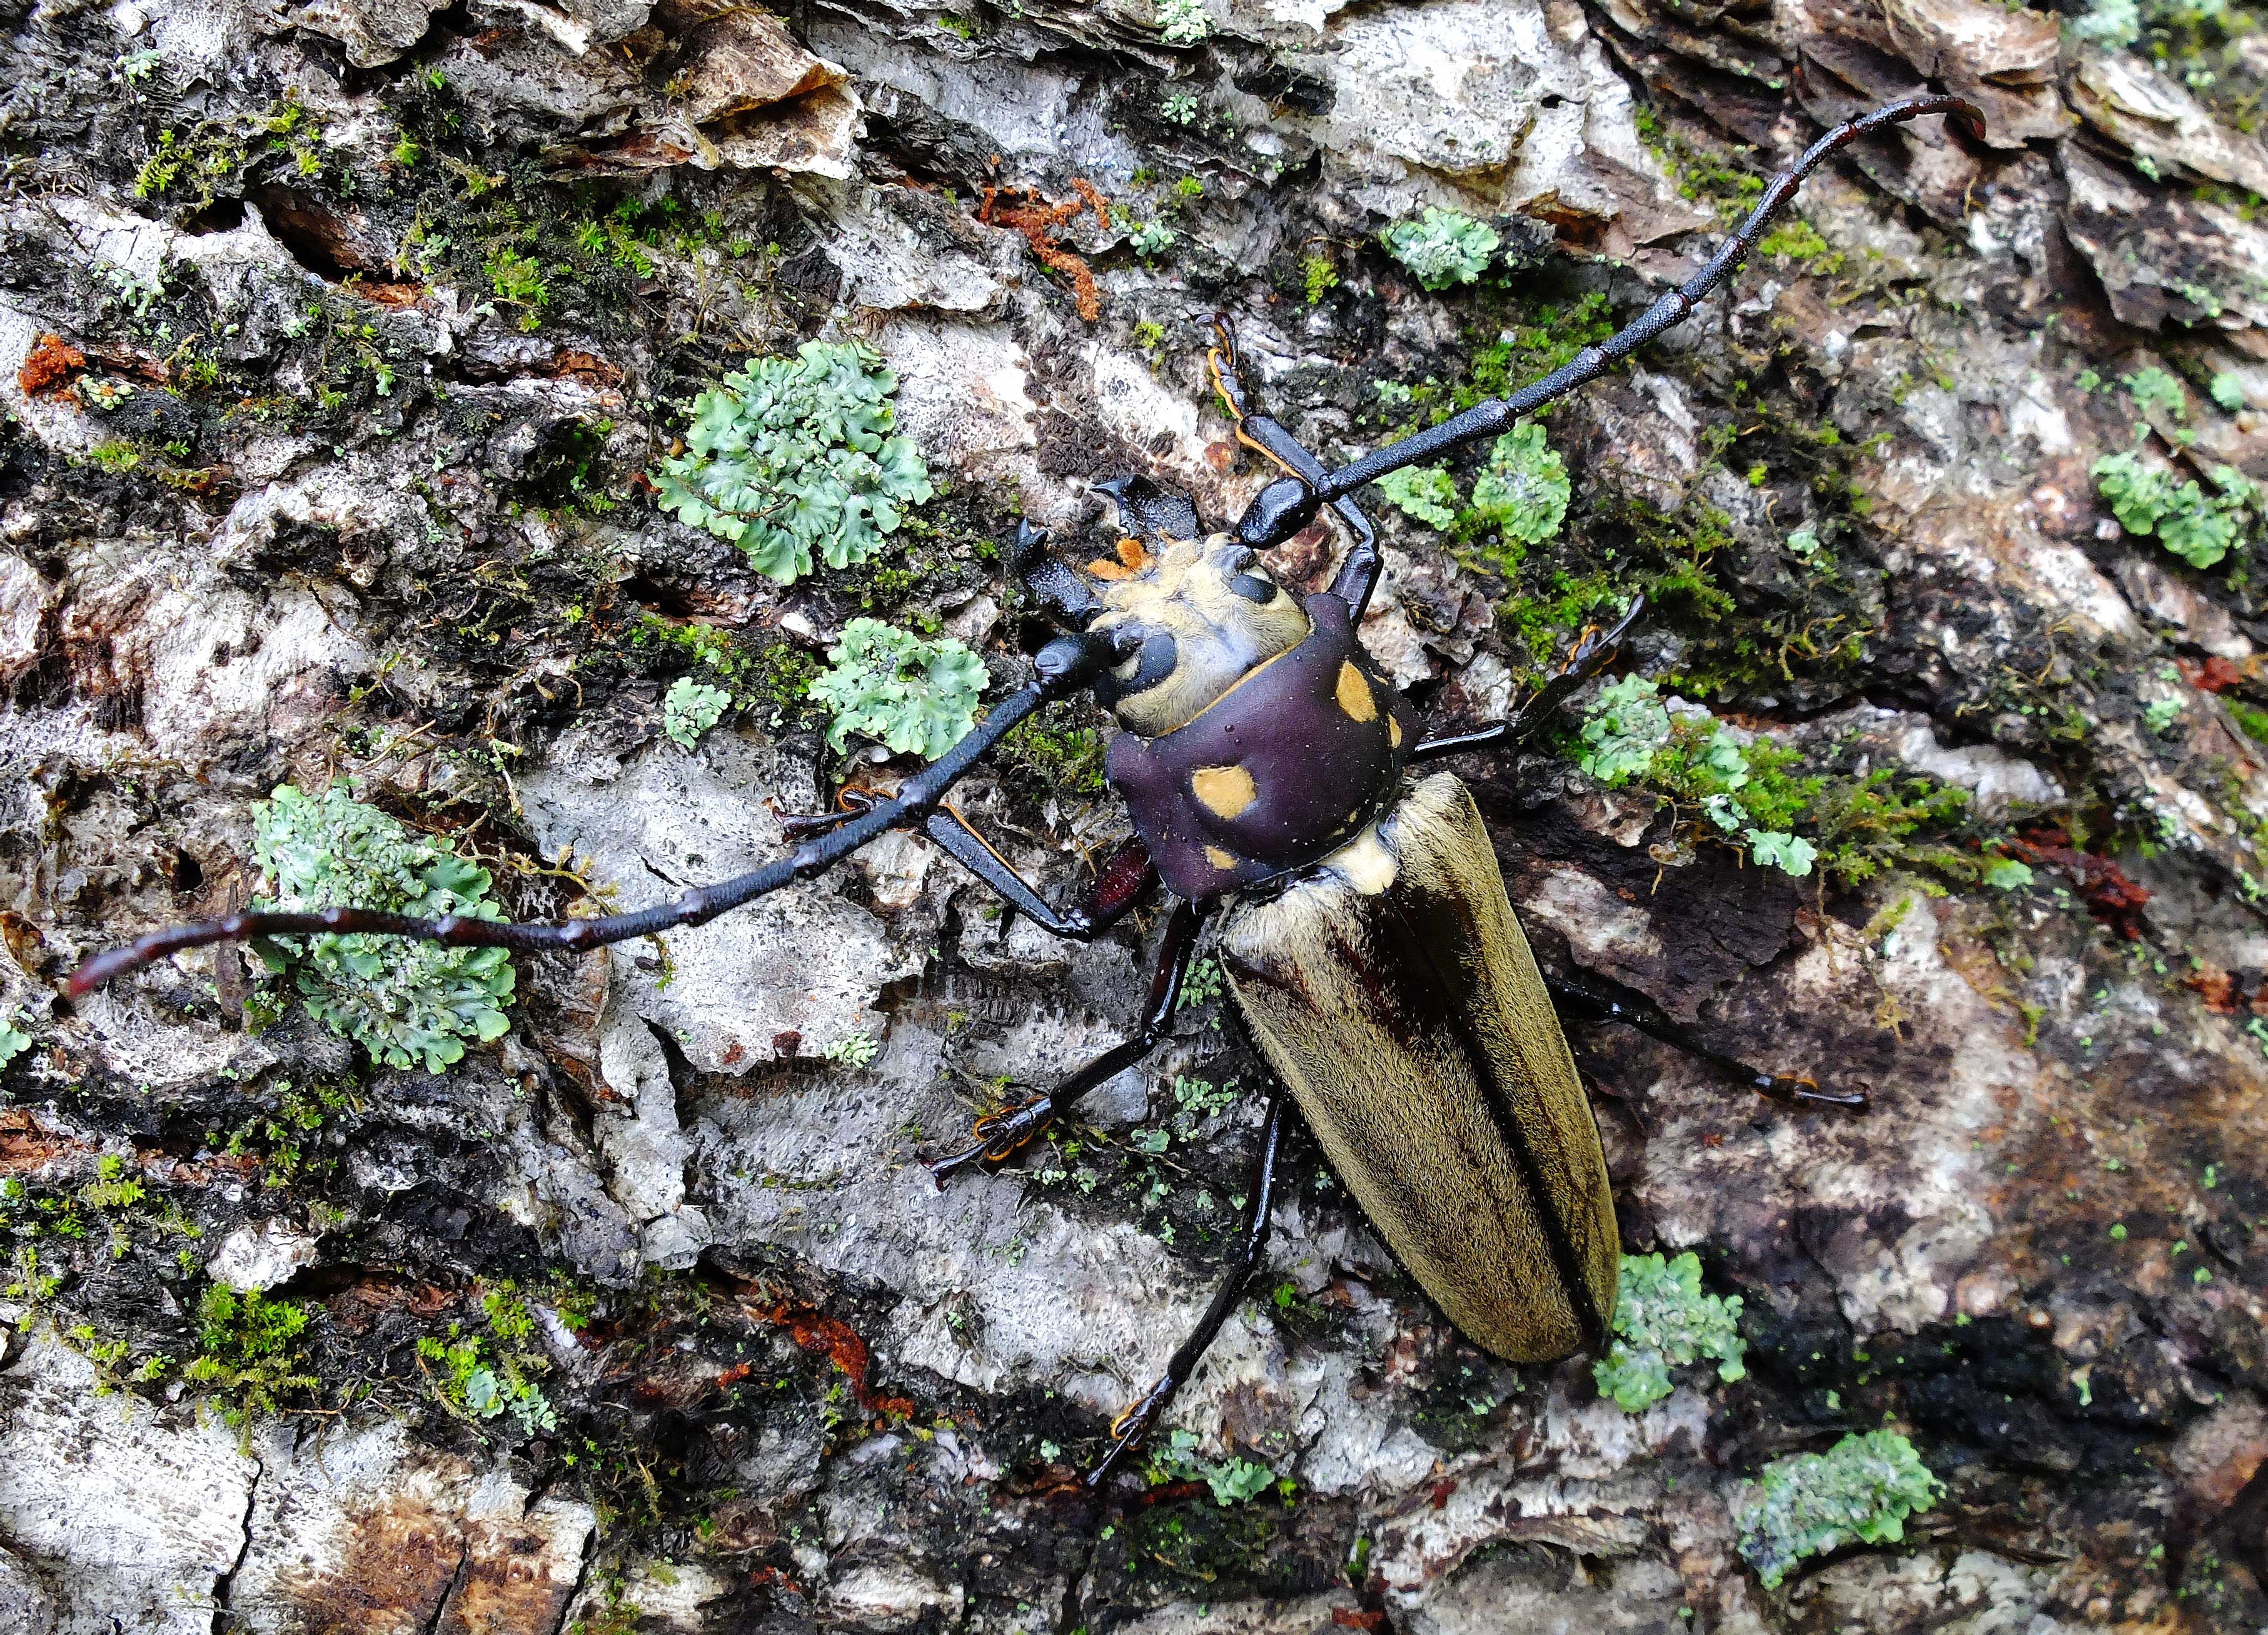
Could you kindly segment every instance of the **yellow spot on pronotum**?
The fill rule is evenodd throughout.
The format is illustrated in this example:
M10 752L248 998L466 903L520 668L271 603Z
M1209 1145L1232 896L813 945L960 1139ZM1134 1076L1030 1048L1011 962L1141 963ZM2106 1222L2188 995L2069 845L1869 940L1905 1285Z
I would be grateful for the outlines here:
M1337 873L1357 893L1366 896L1381 895L1393 885L1399 869L1397 860L1382 842L1374 821L1353 840L1326 858L1326 865Z
M1233 855L1217 845L1208 845L1204 850L1204 855L1207 860L1214 868L1223 871L1231 871L1235 867L1236 860Z
M1197 798L1210 812L1223 819L1234 819L1251 806L1256 799L1256 789L1251 774L1245 768L1232 765L1201 768L1191 776L1191 788Z
M1351 660L1344 661L1336 683L1336 701L1348 717L1359 723L1372 721L1377 716L1376 702L1367 680Z
M1390 748L1397 749L1401 747L1404 734L1398 718L1389 715L1388 719L1389 740Z

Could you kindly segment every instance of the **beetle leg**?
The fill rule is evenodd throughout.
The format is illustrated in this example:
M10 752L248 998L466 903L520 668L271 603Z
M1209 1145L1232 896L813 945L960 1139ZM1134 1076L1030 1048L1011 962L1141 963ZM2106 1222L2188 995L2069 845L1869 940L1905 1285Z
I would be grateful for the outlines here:
M971 1164L998 1165L1035 1138L1084 1094L1150 1055L1169 1031L1193 954L1203 912L1195 905L1185 902L1177 905L1163 939L1143 1019L1134 1035L1086 1064L1047 1094L1000 1113L979 1118L974 1129L978 1141L964 1151L928 1164L939 1186L953 1174Z
M1111 1425L1111 1447L1084 1481L1089 1488L1101 1486L1118 1462L1144 1441L1181 1386L1186 1383L1241 1299L1244 1286L1258 1266L1271 1232L1270 1218L1287 1099L1280 1086L1271 1094L1260 1150L1248 1190L1249 1200L1241 1234L1215 1295L1196 1329L1171 1357L1162 1375Z
M1685 318L1738 268L1805 178L1838 150L1862 136L1884 127L1933 114L1950 114L1975 136L1984 136L1984 120L1975 106L1956 97L1925 93L1876 108L1822 135L1788 168L1771 178L1750 215L1687 284L1658 298L1638 319L1602 343L1586 347L1565 365L1507 397L1476 405L1437 425L1363 457L1319 481L1304 475L1279 480L1263 490L1233 530L1241 542L1259 550L1281 543L1307 525L1322 504L1331 503L1387 474L1504 432L1518 419L1602 375L1611 365Z
M1621 619L1608 630L1586 630L1557 674L1509 718L1464 734L1421 741L1408 757L1412 763L1455 754L1496 748L1522 741L1556 711L1565 701L1609 662L1617 646L1645 609L1644 596L1635 595Z
M1255 409L1241 378L1234 332L1226 314L1217 313L1212 320L1219 343L1207 353L1208 370L1214 386L1226 403L1236 423L1238 440L1271 460L1288 475L1311 483L1327 479L1329 470L1278 422ZM1355 622L1360 622L1382 568L1373 527L1350 497L1334 500L1332 509L1352 537L1329 592L1349 605Z
M945 803L925 821L924 833L1015 909L1047 932L1070 939L1086 942L1113 925L1145 897L1159 878L1145 846L1137 838L1129 838L1104 861L1094 882L1079 903L1065 911L1057 911L1009 865L955 807Z
M1090 683L1116 654L1108 638L1067 635L1049 642L1035 659L1035 678L993 707L984 720L931 764L906 779L895 797L850 817L822 836L802 842L789 856L732 879L688 890L675 900L624 914L546 924L519 924L451 914L431 919L344 906L307 911L236 913L214 920L165 928L86 961L70 977L67 991L74 997L180 950L256 938L335 932L396 935L451 946L497 946L526 951L580 950L704 923L770 892L817 875L889 829L923 826L953 785L1020 722L1048 702L1064 697Z
M1556 1006L1591 1020L1622 1021L1656 1039L1710 1063L1768 1099L1785 1105L1824 1105L1864 1111L1871 1103L1865 1090L1845 1092L1822 1090L1811 1075L1788 1076L1766 1072L1697 1042L1690 1028L1645 1000L1623 1000L1581 982L1546 976L1543 982Z

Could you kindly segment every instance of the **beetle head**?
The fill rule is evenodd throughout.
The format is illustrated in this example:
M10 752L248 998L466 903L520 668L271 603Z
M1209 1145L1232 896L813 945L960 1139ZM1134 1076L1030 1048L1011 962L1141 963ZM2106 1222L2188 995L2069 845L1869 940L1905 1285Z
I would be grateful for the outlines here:
M1152 738L1181 725L1259 666L1305 639L1310 624L1300 602L1272 581L1254 551L1226 533L1205 534L1190 501L1138 475L1096 484L1117 504L1123 534L1111 552L1090 561L1077 574L1046 555L1044 533L1020 526L1012 554L1013 567L1054 619L1108 643L1117 658L1095 681L1096 698L1130 731Z
M1099 597L1105 609L1088 628L1112 639L1123 658L1095 681L1096 696L1129 731L1153 738L1181 725L1223 695L1256 667L1299 644L1309 633L1309 619L1298 600L1272 581L1253 551L1224 532L1199 539L1120 540L1115 556L1089 562L1086 571L1102 582Z

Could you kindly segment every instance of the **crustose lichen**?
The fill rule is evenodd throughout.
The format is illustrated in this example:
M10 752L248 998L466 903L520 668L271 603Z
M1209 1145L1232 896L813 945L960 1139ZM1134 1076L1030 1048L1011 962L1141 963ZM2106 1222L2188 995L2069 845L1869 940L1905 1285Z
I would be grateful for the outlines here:
M1878 1543L1903 1541L1905 1518L1930 1508L1945 1490L1905 1437L1891 1430L1849 1434L1826 1455L1807 1454L1773 1462L1764 1469L1734 1511L1741 1551L1757 1570L1766 1588L1777 1588L1796 1562L1854 1543Z
M514 975L506 950L454 948L377 935L324 933L310 937L268 939L254 946L272 973L292 973L309 1013L363 1045L375 1063L438 1073L464 1056L466 1039L490 1042L509 1028L503 1005L513 992ZM446 914L495 919L502 913L488 898L490 874L450 851L448 842L423 837L335 785L312 796L284 784L254 810L254 861L274 883L274 897L254 906L299 912L342 905L433 917Z

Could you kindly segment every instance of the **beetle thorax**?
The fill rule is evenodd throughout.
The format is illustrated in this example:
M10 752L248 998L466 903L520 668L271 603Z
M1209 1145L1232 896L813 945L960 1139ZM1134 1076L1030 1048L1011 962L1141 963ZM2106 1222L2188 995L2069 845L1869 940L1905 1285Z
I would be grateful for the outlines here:
M1128 731L1155 738L1186 723L1262 665L1297 645L1310 631L1309 619L1300 603L1269 578L1251 550L1224 532L1201 540L1164 540L1152 551L1131 539L1120 541L1116 560L1101 559L1087 564L1107 610L1090 627L1097 633L1123 633L1131 655L1097 681L1096 695Z

